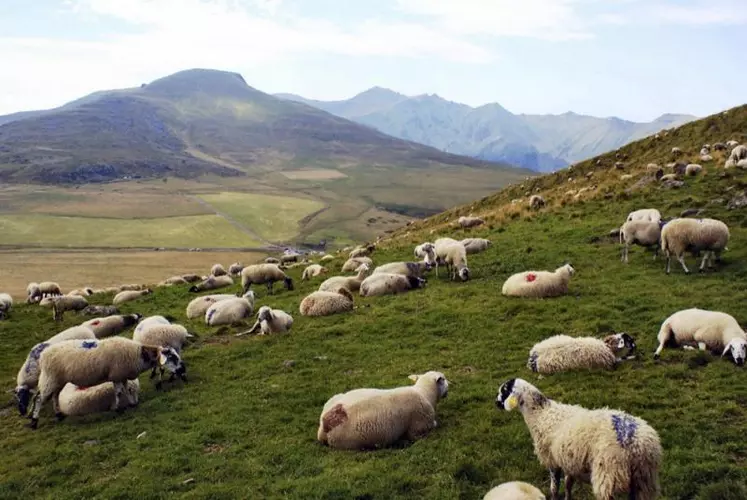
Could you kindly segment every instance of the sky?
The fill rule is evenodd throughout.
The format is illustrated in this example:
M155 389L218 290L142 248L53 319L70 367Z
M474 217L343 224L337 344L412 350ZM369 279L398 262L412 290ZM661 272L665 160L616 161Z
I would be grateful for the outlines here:
M747 102L747 66L743 60L747 39L747 2L743 0L1 0L0 31L0 114L55 107L97 90L132 87L187 68L209 68L240 72L250 86L269 93L287 92L322 100L343 100L376 85L409 95L430 94L474 106L496 101L513 113L575 113L648 122L664 113L685 113L704 116Z

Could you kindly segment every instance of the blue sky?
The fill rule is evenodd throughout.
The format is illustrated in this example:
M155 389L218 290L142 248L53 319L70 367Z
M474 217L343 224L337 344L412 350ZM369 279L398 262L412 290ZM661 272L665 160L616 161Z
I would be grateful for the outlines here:
M747 67L744 62L744 49L747 45L747 9L744 0L33 0L4 0L0 25L0 49L3 71L0 81L0 114L56 106L96 90L135 86L183 69L198 67L239 71L250 85L268 93L290 92L317 99L345 99L375 85L412 95L427 93L475 106L496 101L514 113L578 113L646 121L668 112L706 115L747 102Z

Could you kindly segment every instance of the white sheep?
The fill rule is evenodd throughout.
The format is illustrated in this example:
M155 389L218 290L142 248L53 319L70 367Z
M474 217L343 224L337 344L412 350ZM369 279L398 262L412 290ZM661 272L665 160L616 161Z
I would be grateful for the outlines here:
M221 276L225 276L228 274L224 267L221 264L217 263L212 266L210 271L210 275L216 277Z
M502 294L508 296L540 298L555 297L568 293L568 285L571 278L575 273L575 269L570 264L566 264L556 269L554 272L544 271L528 271L517 273L509 277L504 283L502 289Z
M84 309L88 306L88 302L84 297L78 296L58 296L52 298L53 319L56 321L61 321L65 312L70 311L80 311Z
M699 174L702 170L702 166L698 164L687 164L686 167L685 171L685 175L690 176L695 176Z
M34 303L39 301L42 297L42 293L40 288L39 283L34 282L30 282L27 286L27 296L26 303Z
M672 155L677 156L679 156L683 154L681 148L677 147L673 147L671 151Z
M332 255L328 254L327 254L320 258L320 262L323 263L325 263L336 259L336 257Z
M142 319L135 328L133 335L133 338L152 326L159 325L166 325L170 324L170 319L160 315L154 315Z
M438 270L441 265L445 265L449 273L452 280L455 280L457 276L463 281L467 281L470 277L470 271L468 267L465 247L460 242L450 238L440 238L435 241L436 265L436 276L439 276Z
M542 196L538 195L532 195L529 199L528 204L530 209L537 210L542 207L546 206L546 202L545 200Z
M241 280L243 293L248 292L252 284L264 284L267 286L268 294L273 294L273 286L275 281L282 281L288 291L294 290L293 280L289 277L279 268L277 264L269 264L257 264L248 266L241 271Z
M333 292L337 290L341 287L347 288L351 292L357 292L360 288L361 284L370 273L370 266L364 262L357 270L357 276L333 276L322 282L318 289L320 291L328 291Z
M229 266L228 273L232 276L239 276L244 267L244 265L240 262L235 262Z
M606 336L602 339L591 337L572 337L565 335L556 335L548 338L534 345L530 350L527 367L534 372L545 374L550 374L583 369L613 369L623 358L623 354L627 354L625 359L632 359L636 346L634 339L628 333L619 333Z
M372 274L379 274L383 273L392 274L400 274L406 276L422 277L426 272L430 270L432 266L428 263L423 261L421 262L393 262L378 266L374 270Z
M119 397L124 391L124 385L128 380L137 379L140 373L157 366L165 366L170 372L180 375L184 373L184 366L178 354L173 349L146 345L121 337L112 337L101 340L69 340L56 343L43 351L39 359L40 372L38 390L34 398L34 407L30 424L31 429L37 429L39 415L45 403L51 398L58 419L64 418L59 409L59 393L67 383L88 387L109 381L114 383L115 393L112 409L116 410L119 405Z
M81 416L110 410L114 402L115 392L114 382L106 382L90 387L79 387L70 383L65 385L59 395L59 407L60 413L66 416ZM138 379L127 381L124 385L124 392L127 398L120 398L118 403L117 410L122 410L129 406L132 400L132 406L138 405L140 385Z
M484 496L482 500L546 500L546 496L537 488L529 483L518 481L512 481L500 485L493 488Z
M500 386L495 402L497 408L509 411L519 407L534 442L534 451L541 464L551 472L551 498L558 498L561 477L565 475L566 498L571 498L571 491L575 481L590 482L595 498L602 500L614 499L617 494L626 493L638 500L651 500L657 497L659 492L658 473L663 453L658 433L644 420L621 411L607 408L589 410L580 406L564 404L548 398L533 385L522 379L517 378L508 380Z
M708 350L716 354L720 352L722 357L730 353L734 362L739 366L743 366L747 357L747 335L733 316L723 312L693 308L679 311L665 319L657 336L659 343L653 358L658 360L664 347L674 347L681 346L687 349L693 349Z
M218 276L211 275L199 283L190 287L189 292L196 293L196 292L213 290L230 286L234 284L234 282L232 278L226 274Z
M341 271L344 272L350 272L357 271L361 265L365 263L373 270L373 262L371 258L367 257L357 257L348 259L343 265Z
M152 294L152 290L148 287L147 289L134 291L135 290L128 290L120 292L114 296L113 301L113 305L118 305L123 303L132 301L145 296Z
M147 286L140 284L125 284L119 286L118 289L119 292L128 291L139 291L143 290L147 288Z
M258 312L257 320L250 330L235 335L240 336L253 333L258 329L260 330L260 335L265 335L273 333L282 333L290 330L293 324L293 319L291 315L279 309L272 309L267 306L261 306Z
M235 298L236 294L213 294L198 297L189 302L186 309L186 315L188 319L195 319L199 317L203 317L210 306L214 303L223 300Z
M88 316L92 316L103 317L119 314L119 310L116 306L110 305L90 305L81 311L80 310L80 314Z
M172 276L158 283L156 286L161 287L187 284L188 282L181 276Z
M482 218L471 216L462 216L457 220L457 224L463 228L469 228L476 227L485 223L485 222Z
M728 227L722 221L706 218L701 219L677 218L665 224L661 232L661 248L667 257L666 274L670 273L671 254L675 255L686 273L690 273L684 261L684 255L686 251L694 252L705 251L699 270L703 271L707 263L709 268L713 267L714 260L720 261L721 252L726 248L730 235Z
M728 158L730 160L736 164L741 160L747 159L747 146L743 145L735 145L732 150Z
M96 318L86 321L82 325L91 329L94 333L96 337L100 339L117 335L128 328L137 324L142 319L142 315L135 313L124 315L113 315L105 317Z
M432 371L419 375L409 375L410 380L416 381L414 385L387 389L357 389L335 395L326 402L321 413L317 437L318 441L336 449L368 449L388 446L403 438L413 441L423 437L437 426L435 409L438 402L447 396L449 383L443 373Z
M414 248L414 256L419 258L423 258L426 262L435 262L435 247L433 243L429 242L426 242L418 245Z
M359 294L364 297L403 293L413 289L424 288L427 282L425 279L417 277L400 275L400 274L379 273L373 274L365 279L360 285Z
M60 287L56 282L41 282L38 286L41 293L42 298L50 296L58 296L62 295Z
M313 277L317 277L328 272L328 269L318 264L312 264L305 268L302 274L302 281L308 280Z
M641 220L650 222L654 222L658 223L662 218L661 214L658 209L652 208L646 209L641 209L630 212L627 217L626 221L632 221Z
M212 304L207 310L204 319L207 326L231 325L236 325L241 323L247 318L253 315L255 298L254 292L250 290L244 296L218 301Z
M0 293L0 320L5 319L12 308L13 304L13 299L9 294L5 293Z
M85 288L72 290L65 295L72 296L78 296L85 297L89 296L94 295L94 291L91 287L87 287Z
M628 263L629 245L636 244L647 248L654 247L654 259L656 259L659 253L662 222L650 222L646 220L632 220L624 223L620 229L619 239L620 244L624 244L621 259L623 262Z
M341 287L335 291L315 291L305 297L300 303L299 310L302 315L314 317L323 316L352 311L354 302L352 294L346 287Z
M376 247L372 243L367 245L362 245L355 248L349 253L349 258L366 257L372 254Z
M490 240L482 238L468 238L460 241L460 242L465 248L467 254L474 254L479 253L485 251L492 246L492 242Z

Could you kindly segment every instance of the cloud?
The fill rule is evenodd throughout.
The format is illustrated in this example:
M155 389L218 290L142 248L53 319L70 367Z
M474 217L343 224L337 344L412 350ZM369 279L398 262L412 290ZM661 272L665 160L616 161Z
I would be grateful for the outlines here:
M650 16L661 22L672 24L691 25L738 25L747 24L747 14L744 3L727 0L710 0L706 2L700 2L688 5L670 3L650 6L649 10Z

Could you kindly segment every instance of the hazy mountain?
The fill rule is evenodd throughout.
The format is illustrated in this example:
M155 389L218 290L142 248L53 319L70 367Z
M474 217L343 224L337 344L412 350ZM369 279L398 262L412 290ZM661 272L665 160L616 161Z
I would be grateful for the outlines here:
M499 161L543 171L550 171L618 147L666 128L680 125L697 118L689 115L664 115L651 123L637 123L614 118L600 118L569 113L558 115L515 115L496 103L487 104L476 108L446 100L436 95L425 95L408 97L393 91L376 87L344 101L314 101L290 94L277 94L282 98L303 102L334 114L366 124L393 136L426 144L451 153L467 155L490 161Z

